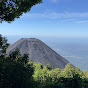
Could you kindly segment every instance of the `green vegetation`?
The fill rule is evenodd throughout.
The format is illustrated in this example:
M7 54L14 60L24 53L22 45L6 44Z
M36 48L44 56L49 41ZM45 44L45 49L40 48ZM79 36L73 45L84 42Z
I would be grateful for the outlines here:
M47 66L44 66L44 67L40 64L33 63L33 65L35 68L33 76L34 80L37 82L36 87L37 88L88 88L88 77L87 72L83 72L77 67L78 68L73 67L70 63L66 65L67 66L63 69L57 68L55 69L51 68L53 69L48 69ZM44 68L41 68L42 67Z
M28 56L27 54L21 55L18 49L14 51L7 56L5 52L3 53L1 53L0 58L0 88L88 88L88 71L84 72L82 71L77 67L73 67L70 63L66 65L67 66L63 69L57 68L53 69L51 66L47 65L45 66L41 66L43 65L39 63L35 63L32 61L28 61ZM6 38L4 38L5 41L6 39L6 42L3 42L3 37L1 35L0 37L0 50L3 51L3 50L6 51L6 49L8 46L8 45ZM7 45L4 49L3 46L5 45ZM2 45L2 41L3 43Z
M4 36L3 38L1 34L0 35L0 54L2 54L2 55L6 53L6 49L8 48L9 44L8 45L7 40Z
M0 0L0 22L5 21L9 22L14 21L15 18L19 18L22 14L27 12L30 11L31 7L37 4L42 2L42 0Z

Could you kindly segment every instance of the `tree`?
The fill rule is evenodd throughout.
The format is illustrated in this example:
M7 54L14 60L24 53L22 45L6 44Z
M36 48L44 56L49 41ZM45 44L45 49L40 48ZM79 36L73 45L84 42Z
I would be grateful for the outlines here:
M85 78L85 77L84 73L79 69L81 68L75 67L75 74L79 74L81 78Z
M0 22L5 21L9 22L14 21L15 18L19 18L22 14L27 12L30 11L31 7L37 4L42 2L42 0L0 0Z
M75 70L73 66L69 63L68 63L65 67L63 71L62 72L63 77L70 78L72 78L74 73L75 73Z
M53 68L48 64L47 63L46 67L48 70L52 70Z
M1 34L0 35L0 56L2 54L3 56L6 52L7 47L8 49L9 43L8 45L7 40L4 36L3 38Z
M18 50L14 51L10 54L9 55L9 56L2 58L4 57L0 58L0 88L32 88L33 84L32 85L33 78L32 77L34 70L33 69L33 65L32 64L28 64L28 55L24 54L23 57Z

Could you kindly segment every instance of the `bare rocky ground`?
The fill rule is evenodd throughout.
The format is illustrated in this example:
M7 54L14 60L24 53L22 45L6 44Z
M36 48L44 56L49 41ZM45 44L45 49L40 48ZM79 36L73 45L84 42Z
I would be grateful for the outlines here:
M27 54L29 54L29 60L32 60L37 63L42 63L43 65L47 65L48 64L52 66L54 68L58 67L59 68L63 69L65 66L66 65L69 63L68 61L58 54L48 46L44 43L38 39L34 38L23 38L19 40L15 43L10 46L9 47L7 50L7 54L8 54L13 51L17 48L21 51L20 52L22 55L26 53Z

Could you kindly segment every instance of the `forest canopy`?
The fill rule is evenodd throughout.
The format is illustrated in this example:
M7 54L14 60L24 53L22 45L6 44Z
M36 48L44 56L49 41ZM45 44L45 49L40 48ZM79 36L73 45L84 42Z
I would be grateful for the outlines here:
M56 68L55 69L53 68L49 65L44 66L40 63L34 63L33 61L29 61L28 59L28 55L27 54L21 55L19 50L17 48L16 50L12 52L7 56L5 51L8 46L5 46L5 48L3 48L3 45L8 45L7 40L7 39L2 37L1 35L0 37L0 49L1 51L5 50L3 54L2 52L0 55L0 88L88 88L88 71L84 72L79 69L78 67L74 67L69 63L66 65L64 69ZM6 42L3 42L3 38L4 40Z
M15 18L19 18L22 14L27 12L30 11L31 7L37 4L42 2L42 0L0 0L0 22L5 21L10 22L15 20Z

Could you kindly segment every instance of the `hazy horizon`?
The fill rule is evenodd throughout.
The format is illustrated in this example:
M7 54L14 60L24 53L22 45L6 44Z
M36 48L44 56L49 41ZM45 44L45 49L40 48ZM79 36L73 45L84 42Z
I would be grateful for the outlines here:
M84 71L88 70L87 66L88 58L88 54L87 56L88 50L88 38L62 38L48 37L41 37L37 36L34 38L37 38L44 42L46 44L54 50L59 54L62 56L75 66L80 68L80 69ZM19 40L19 39L24 38L30 38L33 36L28 37L30 36L4 36L7 37L8 41L8 43L12 44Z

